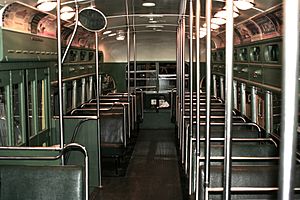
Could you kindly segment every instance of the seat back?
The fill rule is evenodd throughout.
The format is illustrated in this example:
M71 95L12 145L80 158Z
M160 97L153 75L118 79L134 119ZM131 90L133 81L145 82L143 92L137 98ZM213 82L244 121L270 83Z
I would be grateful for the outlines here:
M101 143L123 143L125 135L124 134L126 129L124 127L124 114L122 113L118 113L102 112L100 115L100 121L101 139Z
M278 187L278 171L279 167L276 165L237 165L232 167L232 173L231 186L234 187ZM271 193L257 192L232 192L231 199L277 199L276 192ZM210 167L210 187L214 188L218 187L222 187L223 183L223 166L219 165L219 166L214 165ZM203 164L200 168L200 200L204 199L204 167ZM298 187L300 186L300 166L297 166L295 177L295 182L296 180L295 186ZM220 200L222 199L222 193L210 193L209 199ZM295 194L294 199L300 199L300 194Z
M78 166L29 166L16 165L12 166L0 166L0 178L1 182L0 187L0 199L3 200L83 200L85 195L84 194L84 175L82 167Z

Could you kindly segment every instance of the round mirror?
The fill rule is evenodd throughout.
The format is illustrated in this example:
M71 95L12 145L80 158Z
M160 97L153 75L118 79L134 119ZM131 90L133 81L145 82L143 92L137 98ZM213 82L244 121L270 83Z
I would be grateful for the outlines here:
M82 27L89 31L94 32L98 32L104 29L106 29L105 28L107 24L107 20L103 13L100 11L94 8L89 7L82 9L79 13L79 21Z

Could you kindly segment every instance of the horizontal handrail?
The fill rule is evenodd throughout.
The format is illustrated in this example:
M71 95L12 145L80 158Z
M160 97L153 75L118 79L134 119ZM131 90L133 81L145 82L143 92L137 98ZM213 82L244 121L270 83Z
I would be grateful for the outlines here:
M75 80L84 78L93 76L96 74L94 73L88 73L90 74L78 75L80 76L75 76L68 78L63 79L62 82L66 82ZM58 81L51 81L51 85L59 84L58 83Z
M128 104L129 103L117 102L114 102L110 103L100 103L100 105L108 105L112 107L106 108L100 108L100 111L109 111L113 109L116 105L121 105L124 109L126 104L127 106ZM71 114L72 116L75 111L88 110L90 111L97 110L97 108L81 108L85 105L97 105L97 103L85 103L81 105L80 108L76 108L72 110L70 114Z
M231 159L235 161L243 161L247 160L252 161L260 160L265 161L273 161L271 160L277 161L281 158L277 156L267 157L269 156L232 156ZM225 158L225 156L211 156L210 159L212 161L223 161ZM204 156L200 156L202 157L197 158L201 161L205 160L205 157Z
M232 141L243 142L247 142L252 141L250 142L254 141L253 142L259 141L261 142L265 141L274 142L274 140L270 138L232 138ZM223 141L226 139L222 138L210 138L210 141ZM191 138L192 143L193 142L196 142L196 138ZM205 138L200 138L200 141L204 141L207 139Z
M231 192L267 192L278 191L278 187L231 187ZM208 192L223 192L223 187L214 187L212 188L208 188ZM294 192L295 191L299 192L300 190L300 188L296 187L298 188L294 188Z
M270 142L274 144L276 148L278 148L278 144L271 138L232 138L232 141L235 142ZM210 141L214 142L218 142L226 140L223 138L210 138ZM202 138L204 137L200 138L200 142L206 141L206 138ZM192 142L196 142L196 138L193 138L192 136L191 140Z
M220 102L211 102L211 106L221 105L225 106L223 102L222 103ZM204 106L207 104L204 102L200 102L200 106ZM186 102L185 105L190 105L190 103L188 102ZM198 104L194 103L193 102L193 106L196 106Z
M87 119L96 120L97 118L96 114L95 116L88 116L74 115L66 115L62 117L64 118L62 119ZM54 119L59 119L59 116L53 116Z
M239 123L240 122L235 122L231 124L234 126L252 126L256 127L259 132L261 133L262 131L260 127L255 123L251 122L245 122L247 123L243 122ZM217 126L223 126L226 124L223 122L211 122L210 125ZM203 126L207 124L204 122L200 122L200 126ZM196 122L193 122L193 124L196 124ZM189 124L186 125L189 127Z
M225 116L221 115L213 115L212 114L211 119L225 119ZM234 118L238 119L242 119L244 117L240 116L231 116ZM200 116L200 119L206 119L206 116ZM190 116L188 115L183 116L186 118L190 118ZM193 118L196 118L196 115L194 115Z
M269 85L260 83L253 81L252 81L245 79L236 77L232 78L237 81L242 82L248 84L252 86L254 86L270 91L280 93L282 92L282 89L281 88ZM213 72L213 74L220 76L224 76L224 74Z
M121 102L115 101L117 102L110 102L100 103L100 107L102 105L106 106L104 105L129 105L129 103L127 102ZM84 103L80 106L81 108L84 107L86 105L97 105L97 103Z

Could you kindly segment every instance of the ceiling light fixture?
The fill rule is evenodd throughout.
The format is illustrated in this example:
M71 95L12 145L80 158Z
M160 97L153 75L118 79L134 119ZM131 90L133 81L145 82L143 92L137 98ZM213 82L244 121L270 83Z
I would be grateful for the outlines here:
M247 10L253 8L255 5L254 0L234 0L234 4L238 9L243 10Z
M226 23L226 19L222 18L219 18L215 17L211 19L211 22L218 25L222 25Z
M151 14L141 14L137 16L141 17L154 18L160 18L165 16L161 14L155 14L149 13Z
M121 31L118 31L116 38L116 40L121 41L125 39L125 34L123 30L119 30Z
M48 12L51 11L56 8L57 2L56 0L38 0L36 6L38 10L39 8L39 10ZM70 1L62 2L61 4L62 6L65 5L77 2L78 3L90 3L94 0L72 0Z
M226 6L222 8L223 9L219 11L213 16L218 18L222 18L226 19L227 14L226 7ZM240 14L238 8L235 6L233 6L233 12L234 10L233 15L234 19L235 18L239 16Z
M109 37L116 36L118 34L116 33L112 33L108 35Z
M152 24L156 24L157 23L156 19L155 21L153 17L150 17L149 19L149 23Z
M219 28L220 26L220 25L213 23L211 23L211 29L215 29L214 30ZM205 22L203 25L204 29L205 28L207 27Z
M160 32L164 31L162 30L164 29L159 29L153 28L153 31Z
M48 12L54 9L55 9L55 8L57 4L56 0L38 0L38 1L36 6L39 10Z
M154 20L150 20L149 22L150 24L154 24L158 23L158 22Z
M61 8L61 19L65 20L69 20L75 16L75 12L74 9L69 6L65 6Z
M206 35L206 28L200 28L200 38L204 38Z
M125 35L118 35L116 38L116 40L121 41L125 39Z
M113 31L109 30L108 30L104 32L103 31L103 35L107 35L111 33Z
M153 2L145 2L141 4L143 5L141 6L148 7L153 7L157 5Z
M165 26L158 24L150 24L152 25L147 25L146 28L162 28Z

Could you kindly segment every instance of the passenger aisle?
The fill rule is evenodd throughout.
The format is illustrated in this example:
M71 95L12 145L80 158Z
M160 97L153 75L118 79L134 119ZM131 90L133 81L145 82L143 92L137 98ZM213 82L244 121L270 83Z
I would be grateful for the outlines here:
M174 129L167 129L163 130L141 130L139 134L133 154L128 167L127 173L125 177L103 177L103 188L96 194L94 196L93 200L162 200L181 200L182 198L178 161L175 144L175 136Z

